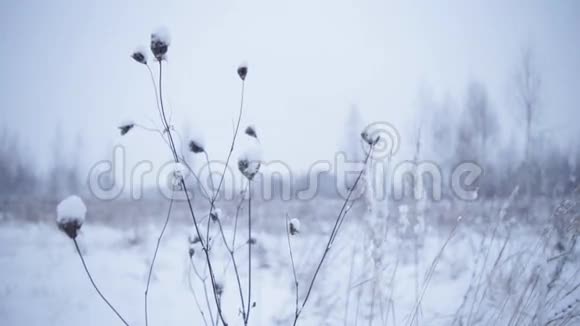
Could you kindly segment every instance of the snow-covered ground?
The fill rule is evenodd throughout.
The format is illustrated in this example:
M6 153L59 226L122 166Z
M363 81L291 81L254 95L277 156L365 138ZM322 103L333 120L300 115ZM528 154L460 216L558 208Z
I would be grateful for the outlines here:
M548 294L544 291L555 262L545 263L546 254L537 249L541 233L523 227L499 230L495 236L483 237L463 220L434 266L417 315L422 325L450 325L458 315L473 324L529 324L534 311L544 302L545 310L539 318L545 321L562 309L578 309L576 286L580 280L578 259L569 261L557 286L565 290ZM346 325L367 324L372 315L375 325L407 325L415 307L416 297L421 295L432 264L451 231L450 227L437 230L427 227L416 260L413 241L401 239L396 228L390 228L382 241L383 250L378 264L369 237L369 231L355 216L348 220L331 251L298 325ZM121 323L98 296L89 282L71 240L51 223L27 223L5 222L0 227L0 325L116 325ZM160 228L158 223L123 229L87 222L80 233L78 240L90 270L100 289L131 325L144 325L144 293L149 265ZM149 297L149 325L204 325L194 294L209 321L203 287L193 271L188 255L190 226L182 221L172 221L162 242L153 275ZM252 300L257 303L251 314L251 325L291 325L294 309L294 287L283 218L279 230L259 228L255 231L256 242L253 254L253 273ZM324 234L330 226L312 232L303 222L301 233L291 238L302 298L326 242ZM239 294L228 255L216 245L213 256L218 281L224 285L223 305L226 318L232 326L241 324ZM247 266L246 228L239 226L236 254L243 286L246 294ZM204 263L199 249L192 258L200 274L204 274ZM226 222L226 235L232 239L231 223ZM491 249L487 255L480 254L482 246ZM210 306L214 306L208 281ZM458 310L465 299L464 308Z

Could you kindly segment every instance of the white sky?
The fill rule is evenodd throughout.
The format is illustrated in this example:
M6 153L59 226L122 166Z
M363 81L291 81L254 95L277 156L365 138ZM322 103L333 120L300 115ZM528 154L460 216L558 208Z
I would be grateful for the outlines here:
M255 123L262 141L265 160L285 160L291 167L303 169L315 160L331 158L341 139L349 106L356 103L366 121L387 120L403 131L414 124L420 90L427 89L438 99L448 93L460 101L469 80L476 79L486 84L495 106L501 111L516 111L510 87L520 51L527 45L533 46L543 79L542 102L545 113L541 120L564 130L576 130L580 97L580 1L376 1L356 0L310 1L306 0L280 1L14 1L0 2L1 50L0 72L1 126L16 131L43 167L50 163L56 127L61 126L66 148L73 148L77 133L82 135L82 164L87 165L110 154L106 148L118 142L128 145L129 160L148 159L156 161L169 158L163 143L152 134L134 133L121 139L116 128L118 122L127 118L147 122L146 117L155 118L154 98L147 71L128 57L136 45L148 45L150 32L160 26L168 27L172 36L167 73L167 100L173 112L175 126L180 129L186 121L203 134L213 159L224 159L239 101L240 82L234 70L241 61L249 62L244 123Z

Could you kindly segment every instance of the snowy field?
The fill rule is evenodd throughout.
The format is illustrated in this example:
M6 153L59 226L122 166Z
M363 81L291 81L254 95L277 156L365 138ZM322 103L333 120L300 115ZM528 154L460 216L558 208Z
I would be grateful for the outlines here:
M527 325L532 324L573 325L579 322L574 315L580 312L578 285L580 281L578 252L570 253L554 285L549 285L559 261L552 237L551 228L518 226L506 218L488 225L472 223L466 218L439 229L428 225L417 232L406 233L404 217L380 227L380 243L376 243L377 225L371 224L354 209L329 255L299 325L409 325L412 318L418 325ZM4 222L0 226L0 318L2 325L118 325L119 321L98 296L89 282L71 241L51 223ZM131 325L144 325L144 291L150 262L162 223L142 223L133 227L113 227L89 221L82 230L78 240L90 270L101 290ZM162 242L153 274L149 296L149 325L203 325L216 316L209 316L202 283L191 266L203 277L205 270L200 250L195 252L191 261L188 256L190 227L186 220L177 219L170 223ZM294 286L283 217L270 217L270 223L257 224L253 258L253 299L257 305L252 311L251 322L255 325L291 325L294 311ZM300 288L301 298L323 250L331 224L313 224L303 217L302 232L291 238ZM242 324L238 311L240 306L238 292L227 253L216 245L212 250L218 281L224 286L223 305L226 318L232 325ZM244 287L247 277L246 228L239 226L236 255ZM228 238L232 235L231 219L223 218Z

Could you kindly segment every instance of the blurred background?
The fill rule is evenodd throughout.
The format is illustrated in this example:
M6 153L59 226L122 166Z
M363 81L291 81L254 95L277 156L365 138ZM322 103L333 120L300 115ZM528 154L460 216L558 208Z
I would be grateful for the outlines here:
M149 70L130 59L135 48L149 45L151 32L162 26L170 32L171 44L163 68L164 98L172 127L191 167L202 169L206 159L186 152L189 138L201 139L212 161L225 162L239 108L241 83L235 69L241 64L248 64L241 127L256 126L264 161L258 181L274 195L264 200L264 187L254 187L256 224L264 239L261 256L264 280L259 297L265 301L280 296L271 310L262 308L258 325L289 324L292 283L276 285L276 275L290 276L283 233L286 213L299 218L309 232L301 244L303 278L307 279L318 253L308 246L320 247L344 199L339 191L353 185L341 183L336 170L316 174L318 188L312 198L300 201L298 192L308 189L318 162L334 163L339 152L354 162L364 160L359 133L372 122L387 122L396 129L401 143L392 160L378 162L384 169L364 180L382 180L381 188L404 187L406 195L399 199L363 197L353 202L343 248L333 259L350 262L333 277L328 276L305 324L401 324L418 299L425 272L460 215L467 226L453 244L454 256L443 262L441 278L432 282L436 296L427 300L417 320L429 324L561 324L578 322L570 317L552 322L547 316L570 305L551 292L557 283L575 306L565 311L572 316L577 305L578 256L575 252L580 168L580 109L580 1L556 1L302 1L28 1L3 0L0 4L0 99L0 279L0 317L10 325L114 324L92 293L72 252L62 249L69 245L53 225L58 202L72 193L82 196L89 209L87 223L98 229L86 235L85 251L94 253L105 288L126 299L121 303L139 325L141 290L144 274L169 202L159 190L159 171L173 158L160 134L139 127L122 137L118 127L127 119L147 128L161 129ZM180 324L197 319L183 275L190 266L185 256L190 219L184 202L178 204L165 248L181 248L164 257L156 281L170 280L157 297L158 307L176 294L179 299L169 316L158 313L155 321ZM402 162L434 162L444 177L441 200L428 195L435 183L426 179L426 196L415 196L416 178L394 185L388 171ZM217 201L228 217L225 226L231 228L234 215L247 213L237 164L237 147L223 191L234 195ZM475 162L484 172L471 188L473 200L459 200L449 185L450 172L461 162ZM123 150L122 173L99 174L101 187L119 189L118 195L102 201L88 185L94 166L115 160L115 147ZM519 296L538 276L536 266L544 266L547 291ZM512 294L474 290L472 273L481 281L496 282ZM132 168L149 161L153 170L137 180L131 177ZM532 248L542 238L539 261L522 255L521 248ZM567 263L545 266L545 260L570 252ZM199 195L194 207L204 213L208 202ZM553 227L554 237L541 238L545 227ZM344 295L335 300L330 289L344 289ZM506 268L494 273L493 257ZM524 260L532 262L521 273L516 269ZM530 312L540 306L546 307L542 317ZM32 301L34 314L21 314ZM377 269L376 255L388 258ZM508 313L491 309L506 303ZM107 264L124 256L127 264ZM135 199L133 189L141 189L144 195ZM399 262L405 275L397 282ZM377 283L386 293L374 294ZM150 64L156 77L159 66Z

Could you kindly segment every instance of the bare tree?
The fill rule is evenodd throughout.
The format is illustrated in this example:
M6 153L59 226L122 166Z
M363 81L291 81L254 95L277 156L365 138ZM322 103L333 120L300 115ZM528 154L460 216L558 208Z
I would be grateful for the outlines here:
M532 129L539 105L539 97L541 82L541 77L535 65L535 59L533 51L529 46L522 51L521 59L516 76L516 83L518 98L524 109L526 126L525 133L525 161L528 162L530 155L530 140L532 136Z
M486 157L486 147L489 140L495 135L498 126L497 117L490 104L488 94L484 84L474 81L469 84L467 89L464 107L459 123L459 131L457 147L457 154L463 159L481 160Z

